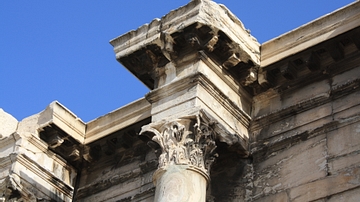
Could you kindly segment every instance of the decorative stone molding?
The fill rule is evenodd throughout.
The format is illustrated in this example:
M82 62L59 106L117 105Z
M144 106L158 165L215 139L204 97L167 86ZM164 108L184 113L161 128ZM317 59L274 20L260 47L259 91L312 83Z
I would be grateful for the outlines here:
M150 133L153 142L148 144L156 150L161 149L161 153L159 156L159 169L165 169L170 165L189 165L207 174L207 179L209 174L211 165L217 156L215 152L216 146L215 141L216 137L215 126L215 122L206 122L201 120L200 116L190 116L171 121L165 121L160 123L150 124L143 127L140 133L142 135Z
M360 26L360 21L358 20L360 17L360 2L355 2L337 11L322 17L298 28L286 34L280 36L264 43L261 46L261 68L268 66L290 56L298 53L309 48L345 33Z
M260 45L244 26L241 21L234 16L227 8L212 1L202 0L192 1L188 4L171 12L160 19L155 19L149 24L144 25L137 29L114 39L110 41L114 48L117 60L151 89L159 88L158 81L167 65L172 62L175 67L180 66L185 63L190 63L198 57L197 52L202 51L209 55L210 58L223 68L230 71L230 74L235 77L241 73L249 73L243 76L241 83L247 86L253 83L257 80L257 76L251 68L257 69L260 64Z
M0 180L0 191L1 196L0 201L2 200L8 202L25 202L48 201L52 201L51 197L55 197L49 193L57 192L57 197L55 195L56 201L70 201L72 196L73 191L73 187L69 185L61 179L58 178L51 172L42 167L34 161L24 154L10 154L6 159L8 163L12 170L8 172L8 176ZM5 158L3 158L0 166L8 166L3 163ZM38 180L35 182L32 180Z
M350 31L332 37L323 41L319 41L301 52L297 51L297 54L290 54L280 60L274 61L267 65L268 60L266 58L264 63L262 62L258 72L258 80L259 86L254 86L254 94L257 95L271 88L279 93L283 93L290 92L317 81L330 78L329 76L340 74L355 67L358 63L352 62L359 55L358 36L360 33L360 26ZM270 47L271 44L275 45L273 40L268 46L267 43L262 46L265 52L271 54L275 53ZM360 3L356 3L357 6L360 10ZM265 47L267 47L272 51L267 51ZM275 59L277 57L270 57L271 59ZM287 46L278 46L280 47L285 48ZM343 68L338 68L340 66Z

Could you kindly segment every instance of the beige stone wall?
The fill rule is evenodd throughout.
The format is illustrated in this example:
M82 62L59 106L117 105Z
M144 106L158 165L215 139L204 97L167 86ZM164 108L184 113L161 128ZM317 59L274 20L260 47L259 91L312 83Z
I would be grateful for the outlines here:
M81 168L81 172L75 195L75 201L91 202L110 201L145 201L149 202L154 200L155 189L152 181L152 176L158 165L155 154L148 145L147 145L137 137L142 125L145 125L150 120L146 120L110 134L104 138L87 145L91 159L90 161L84 161Z
M124 158L119 156L118 159L107 160L113 163L99 162L98 166L91 167L87 169L82 169L81 183L77 191L76 201L92 202L109 201L145 201L149 202L154 200L153 196L155 191L152 181L152 176L157 164L152 161L152 157L145 157L148 161L142 159L143 155L137 156L128 156Z
M253 170L251 194L252 200L259 201L355 201L359 200L360 174L360 101L359 80L360 66L332 77L302 87L294 91L281 94L273 94L269 100L259 99L255 104L255 119L252 130L253 143L251 147L253 158Z
M77 171L63 159L48 149L48 145L40 139L38 132L39 126L38 125L40 114L29 117L19 122L10 115L0 109L1 126L0 131L1 135L0 140L0 192L3 200L8 201L49 201L53 200L60 201L71 201L77 173Z

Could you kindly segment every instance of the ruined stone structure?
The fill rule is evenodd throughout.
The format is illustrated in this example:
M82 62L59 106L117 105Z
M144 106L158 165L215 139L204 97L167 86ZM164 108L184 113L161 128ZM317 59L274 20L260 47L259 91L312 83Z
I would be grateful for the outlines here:
M151 89L145 97L87 123L83 122L58 102L53 102L43 111L19 122L4 111L0 110L0 181L1 201L120 201L182 201L360 201L360 2L356 2L265 43L260 45L243 25L226 7L207 0L195 0L182 7L133 31L111 40L118 61Z

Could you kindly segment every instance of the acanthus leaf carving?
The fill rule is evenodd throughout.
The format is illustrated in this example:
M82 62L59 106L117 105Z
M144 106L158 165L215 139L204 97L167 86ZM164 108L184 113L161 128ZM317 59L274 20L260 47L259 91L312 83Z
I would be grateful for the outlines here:
M216 147L215 138L214 122L207 123L201 120L199 116L194 117L183 118L172 121L165 121L161 123L144 126L139 134L149 133L153 135L151 139L154 142L158 144L161 149L161 153L159 156L159 168L164 168L170 165L191 165L209 174L211 164L212 164L217 156L215 152Z

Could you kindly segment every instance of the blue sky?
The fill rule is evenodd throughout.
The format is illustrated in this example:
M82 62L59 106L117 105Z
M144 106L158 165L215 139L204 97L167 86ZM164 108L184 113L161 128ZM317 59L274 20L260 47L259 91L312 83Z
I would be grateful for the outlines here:
M96 118L144 96L149 90L115 60L115 56L109 41L114 38L166 14L170 11L188 3L188 0L152 1L139 0L127 1L114 0L100 1L72 1L68 0L58 1L21 1L17 0L7 1L0 1L0 108L9 113L19 120L44 110L52 101L57 100L86 122ZM296 1L282 0L267 1L253 0L217 0L216 2L226 5L244 24L246 28L251 30L251 34L261 43L269 40L350 3L355 0L300 0Z

